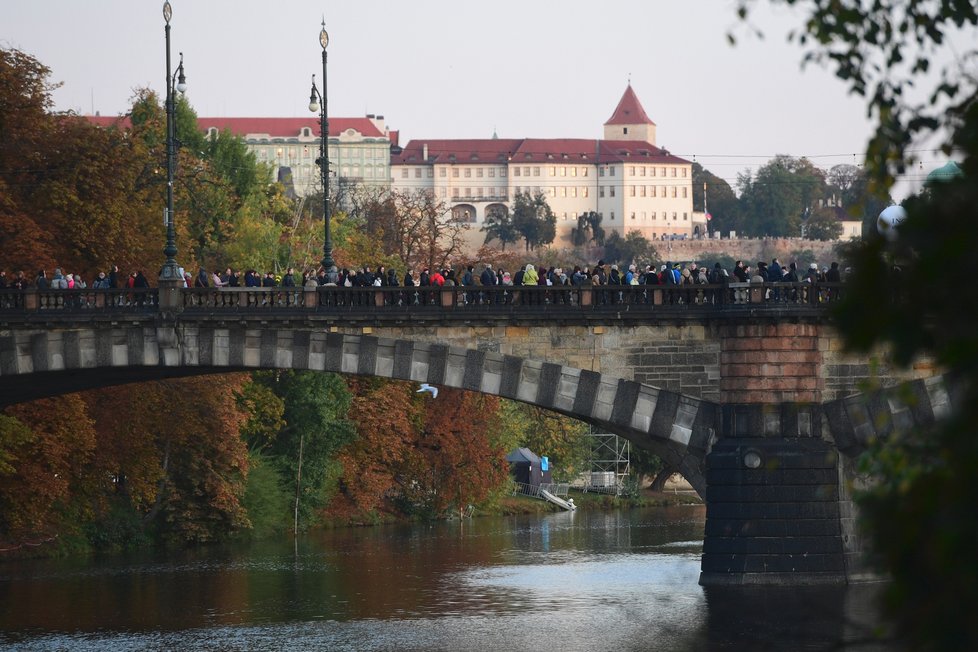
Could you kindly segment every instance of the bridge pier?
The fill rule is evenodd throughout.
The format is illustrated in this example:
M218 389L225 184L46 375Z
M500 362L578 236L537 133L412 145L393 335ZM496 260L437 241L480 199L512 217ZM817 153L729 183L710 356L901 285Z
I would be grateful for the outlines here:
M839 487L839 454L830 443L814 437L775 438L755 437L732 437L719 440L707 458L707 516L700 582L704 586L743 584L839 584L847 582L846 559L842 534Z

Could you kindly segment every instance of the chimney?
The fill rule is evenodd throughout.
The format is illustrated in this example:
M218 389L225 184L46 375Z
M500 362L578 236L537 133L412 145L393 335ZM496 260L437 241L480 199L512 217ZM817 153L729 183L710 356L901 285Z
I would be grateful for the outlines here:
M370 120L373 125L382 133L386 133L387 132L384 121L384 116L382 115L367 114L366 118Z
M428 160L428 145L425 143L423 146L423 159L426 163Z

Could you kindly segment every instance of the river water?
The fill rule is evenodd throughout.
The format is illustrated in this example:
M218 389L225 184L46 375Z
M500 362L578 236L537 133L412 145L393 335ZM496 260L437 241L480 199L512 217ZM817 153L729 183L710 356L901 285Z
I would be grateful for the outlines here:
M0 563L0 648L22 650L415 650L488 651L773 650L890 649L885 645L865 642L873 632L875 587L707 590L697 585L705 512L700 506L481 518L450 522L331 530L277 541L89 559Z

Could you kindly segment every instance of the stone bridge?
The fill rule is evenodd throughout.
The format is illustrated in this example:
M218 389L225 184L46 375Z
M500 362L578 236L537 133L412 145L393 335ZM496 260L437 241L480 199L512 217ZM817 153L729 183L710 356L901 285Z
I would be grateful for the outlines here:
M183 291L170 295L100 292L0 293L0 398L6 403L124 382L253 369L307 369L415 381L492 394L556 411L625 437L674 464L704 498L708 508L701 583L849 582L862 575L849 486L855 477L853 459L873 436L885 436L892 429L931 422L950 411L954 389L926 363L900 376L878 361L857 360L844 353L827 311L840 289L774 286L768 290L708 287L697 293L626 288L604 291L524 289L509 295L457 290L434 290L421 297L406 297L405 291L329 289L311 290ZM909 394L891 387L915 375ZM859 394L871 380L891 388Z

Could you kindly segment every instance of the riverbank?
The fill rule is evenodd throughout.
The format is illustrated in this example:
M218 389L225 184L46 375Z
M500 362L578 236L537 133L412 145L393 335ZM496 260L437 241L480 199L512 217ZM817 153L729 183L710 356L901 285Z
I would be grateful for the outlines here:
M672 491L656 492L645 489L636 498L591 492L571 491L569 495L579 510L585 511L607 509L658 507L684 505L702 505L702 500L694 493L676 492ZM542 500L519 495L502 497L496 506L488 506L475 515L539 514L562 511L559 507Z

